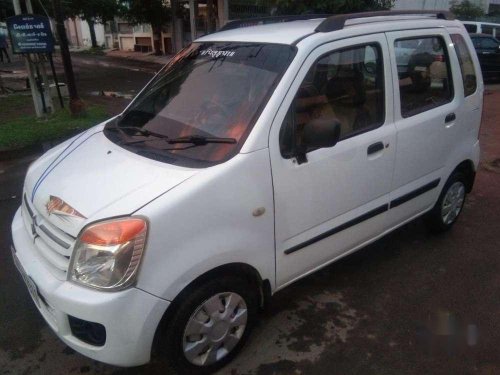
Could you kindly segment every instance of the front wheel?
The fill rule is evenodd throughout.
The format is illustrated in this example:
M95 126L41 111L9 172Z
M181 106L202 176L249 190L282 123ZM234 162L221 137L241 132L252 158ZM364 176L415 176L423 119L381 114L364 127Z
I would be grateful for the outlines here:
M222 277L218 279L211 280L189 293L177 308L164 333L164 345L165 353L170 364L182 374L204 374L211 373L222 367L230 361L242 347L249 334L258 310L258 296L248 283L238 278L228 277Z
M435 206L426 216L425 221L429 229L434 233L440 233L449 230L456 221L462 210L465 201L466 193L466 180L464 175L459 172L455 172L450 177L446 183Z

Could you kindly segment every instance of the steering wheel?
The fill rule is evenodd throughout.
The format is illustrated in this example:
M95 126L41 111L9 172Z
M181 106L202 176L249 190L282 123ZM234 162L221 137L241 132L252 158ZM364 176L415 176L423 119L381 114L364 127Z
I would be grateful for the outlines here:
M206 123L209 119L214 118L221 116L225 119L229 119L232 115L228 112L227 108L218 103L211 101L206 100L200 107L200 110L197 115L195 119L196 123Z

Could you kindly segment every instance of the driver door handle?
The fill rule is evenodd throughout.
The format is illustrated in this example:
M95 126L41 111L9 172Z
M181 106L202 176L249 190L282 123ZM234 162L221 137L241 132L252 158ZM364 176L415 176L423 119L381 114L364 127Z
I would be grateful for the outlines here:
M367 147L367 155L370 155L378 152L383 150L384 148L384 144L381 142L377 142Z
M456 120L456 117L455 113L451 113L447 115L445 119L445 123L449 123Z

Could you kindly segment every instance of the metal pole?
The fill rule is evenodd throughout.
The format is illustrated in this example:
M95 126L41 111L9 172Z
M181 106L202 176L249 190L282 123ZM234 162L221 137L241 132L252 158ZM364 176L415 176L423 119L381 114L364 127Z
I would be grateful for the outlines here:
M27 11L29 14L33 14L33 9L32 5L31 0L25 0L25 4L26 4Z
M78 95L74 75L72 64L64 22L64 15L62 11L60 0L52 0L55 16L60 46L60 50L65 73L68 91L70 100L69 107L73 115L77 115L85 111L85 105Z
M60 102L61 108L64 108L64 103L60 89L58 79L56 73L54 64L52 56L52 53L49 53L48 56L53 76L54 83L55 83L58 96Z
M25 64L28 77L35 110L37 117L42 117L41 98L36 87L36 80L32 63L30 61L29 54L24 54L23 56L25 60ZM21 15L22 11L20 0L12 0L13 5L16 15Z
M37 77L37 86L41 96L41 99L44 113L47 113L47 108L45 100L44 89L42 83L42 79L40 73L39 68L37 64L35 64Z
M37 54L37 61L39 65L43 87L44 89L42 93L44 95L44 99L46 103L46 107L48 111L48 113L52 113L56 111L54 107L50 90L50 83L48 79L47 71L46 71L44 55L42 54Z
M189 0L189 9L190 19L191 37L191 41L195 41L197 33L196 26L195 12L195 8L197 5L195 0Z
M219 28L223 27L227 22L228 20L228 0L217 0L218 20Z
M14 9L16 15L21 14L21 8L20 1L18 0L12 0Z

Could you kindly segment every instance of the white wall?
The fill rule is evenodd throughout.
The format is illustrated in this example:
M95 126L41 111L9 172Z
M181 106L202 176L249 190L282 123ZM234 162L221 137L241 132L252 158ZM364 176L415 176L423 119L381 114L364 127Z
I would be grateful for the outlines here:
M450 6L451 0L396 0L393 9L396 10L449 10ZM471 0L471 2L476 4L482 7L486 11L488 11L490 0Z
M82 39L81 42L84 46L88 47L92 46L89 27L87 22L82 20L78 19L81 23L81 28L82 36L81 34ZM96 38L98 46L101 46L105 44L104 27L104 26L105 25L96 23L94 26L96 35Z
M396 0L393 9L396 10L449 10L450 6L450 0Z

